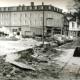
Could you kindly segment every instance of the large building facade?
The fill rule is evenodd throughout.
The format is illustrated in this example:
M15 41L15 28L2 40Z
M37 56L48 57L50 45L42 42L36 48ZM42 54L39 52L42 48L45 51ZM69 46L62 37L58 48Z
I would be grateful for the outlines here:
M42 2L42 5L34 5L34 2L31 2L31 5L29 6L22 5L21 7L21 5L12 7L0 7L0 26L3 26L9 29L11 33L12 32L13 34L17 34L17 32L19 32L23 35L35 35L33 34L38 35L42 35L43 31L43 23L44 25L44 33L48 35L55 34L60 34L62 30L64 22L64 13L63 15L62 10L51 5L44 5Z

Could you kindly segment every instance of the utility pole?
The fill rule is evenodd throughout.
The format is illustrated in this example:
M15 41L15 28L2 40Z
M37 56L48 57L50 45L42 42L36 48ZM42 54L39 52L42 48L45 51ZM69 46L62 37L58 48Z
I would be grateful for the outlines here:
M42 39L42 44L44 47L44 2L42 2L43 10L43 28Z

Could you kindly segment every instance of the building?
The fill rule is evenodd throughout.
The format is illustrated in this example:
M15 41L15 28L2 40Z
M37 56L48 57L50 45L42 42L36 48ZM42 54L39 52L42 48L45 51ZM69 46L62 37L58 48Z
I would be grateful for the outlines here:
M80 22L77 17L73 17L69 22L69 36L72 37L80 37Z
M30 6L21 5L23 6L19 5L20 6L7 7L0 7L0 26L2 26L7 27L10 31L11 32L14 34L16 34L20 32L22 35L35 35L33 34L38 35L42 35L43 31L43 23L44 25L44 33L48 35L56 34L60 34L62 31L64 20L64 14L62 13L62 9L57 8L51 5L44 5L44 3L41 4L43 5L34 5L34 1L33 3L32 1Z

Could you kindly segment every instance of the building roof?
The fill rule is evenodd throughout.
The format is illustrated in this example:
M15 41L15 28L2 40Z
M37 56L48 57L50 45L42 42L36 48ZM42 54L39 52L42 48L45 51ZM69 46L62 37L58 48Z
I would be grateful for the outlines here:
M34 1L33 3L32 1L30 6L21 5L23 6L19 5L19 6L5 7L0 7L0 12L1 12L5 11L3 12L11 11L9 12L14 11L42 11L44 7L44 11L52 11L60 13L62 13L62 9L60 9L51 5L44 5L42 2L42 5L34 5Z
M76 18L74 17L69 20L70 21L76 21Z

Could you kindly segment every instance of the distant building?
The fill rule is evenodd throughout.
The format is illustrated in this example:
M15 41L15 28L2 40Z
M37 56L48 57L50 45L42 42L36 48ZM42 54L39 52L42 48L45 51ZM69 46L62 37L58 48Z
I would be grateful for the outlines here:
M31 5L29 6L22 5L21 7L21 5L12 7L0 7L0 26L2 26L7 27L10 31L11 32L14 34L16 34L20 32L21 32L22 35L34 35L32 34L38 35L42 35L43 23L43 8L44 10L44 23L45 31L44 29L45 34L49 35L56 34L60 34L62 30L64 21L64 14L62 13L62 9L57 8L51 5L44 5L42 2L42 5L34 5L34 2L31 2Z
M77 17L73 17L69 22L69 36L74 37L80 37L80 22Z

